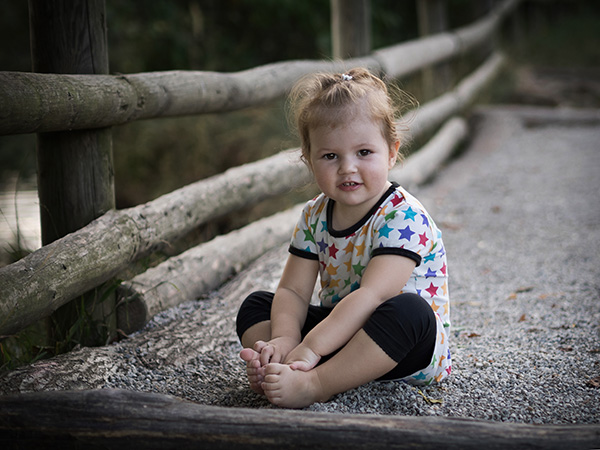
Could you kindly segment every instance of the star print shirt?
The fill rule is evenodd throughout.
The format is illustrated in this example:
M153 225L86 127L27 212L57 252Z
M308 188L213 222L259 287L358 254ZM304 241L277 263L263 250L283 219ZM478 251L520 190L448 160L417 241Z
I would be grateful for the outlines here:
M446 255L440 231L419 201L398 185L394 183L371 210L355 225L345 230L335 230L331 227L334 202L322 194L307 203L296 226L289 250L294 255L319 261L320 286L319 297L322 306L332 308L344 297L360 287L361 277L371 258L383 254L393 254L413 259L417 265L401 293L417 293L429 303L436 315L438 335L431 365L405 379L415 384L429 384L435 381L439 382L450 373L451 363L448 343L449 317L449 298L448 293Z

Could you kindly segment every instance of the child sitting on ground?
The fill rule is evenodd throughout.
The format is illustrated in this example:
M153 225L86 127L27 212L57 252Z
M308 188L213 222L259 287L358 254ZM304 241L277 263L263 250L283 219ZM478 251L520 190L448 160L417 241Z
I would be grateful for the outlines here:
M440 231L422 205L399 185L388 181L388 173L397 161L400 140L395 121L395 110L386 85L366 69L354 69L344 74L319 74L306 77L293 88L291 99L304 157L322 193L306 204L292 236L287 263L275 293L259 291L252 294L243 302L237 317L237 331L244 348L239 355L246 363L250 387L276 405L297 408L328 400L334 395L374 380L403 380L416 384L439 382L451 372L448 342L449 310L446 257ZM320 278L320 306L312 305L311 298L318 274Z

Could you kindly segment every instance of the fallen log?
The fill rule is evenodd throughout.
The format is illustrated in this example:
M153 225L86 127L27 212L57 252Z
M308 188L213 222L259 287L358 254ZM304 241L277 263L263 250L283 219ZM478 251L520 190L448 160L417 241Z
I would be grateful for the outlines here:
M97 448L130 449L132 445L145 449L188 448L221 449L349 449L412 449L442 447L448 449L553 449L600 448L600 425L533 425L438 417L411 417L320 413L277 409L254 410L200 405L164 395L115 390L93 390L89 391L51 391L0 397L0 443L4 449L23 448Z

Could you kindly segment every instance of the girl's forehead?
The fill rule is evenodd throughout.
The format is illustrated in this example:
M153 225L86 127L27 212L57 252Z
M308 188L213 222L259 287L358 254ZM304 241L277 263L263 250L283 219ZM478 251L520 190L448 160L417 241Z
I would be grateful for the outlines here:
M367 108L361 108L360 105L351 105L353 106L341 107L334 107L324 108L317 114L314 117L313 123L309 125L309 129L315 129L321 127L334 128L343 127L356 122L367 122L378 123Z
M371 143L380 143L385 141L385 139L381 124L377 121L375 121L369 116L362 117L359 115L335 122L322 123L309 129L309 139L311 146L330 148L331 146L348 145L350 144L355 145L358 141L362 144Z

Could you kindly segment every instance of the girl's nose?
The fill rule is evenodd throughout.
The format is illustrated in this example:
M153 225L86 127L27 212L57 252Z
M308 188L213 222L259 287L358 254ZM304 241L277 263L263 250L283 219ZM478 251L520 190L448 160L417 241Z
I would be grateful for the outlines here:
M338 172L341 174L353 173L356 172L356 161L352 158L341 158L339 167Z

